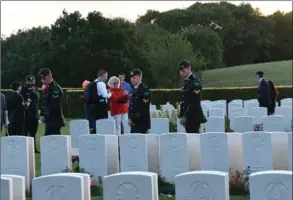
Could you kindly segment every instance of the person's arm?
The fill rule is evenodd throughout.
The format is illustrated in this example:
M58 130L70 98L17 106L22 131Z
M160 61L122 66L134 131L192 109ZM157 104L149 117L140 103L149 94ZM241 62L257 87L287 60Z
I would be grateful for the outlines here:
M97 82L97 89L98 93L100 93L102 97L107 99L111 97L111 93L108 93L107 90L106 85L105 83L100 81L101 82Z
M187 88L188 86L189 93L187 98L186 99L186 104L185 106L186 108L183 114L183 116L187 117L186 116L189 111L193 111L195 107L199 106L198 105L198 102L194 99L198 96L199 96L202 89L202 85L199 79L194 79L196 80L189 80L188 84Z
M57 85L54 85L52 89L51 94L49 94L51 99L50 100L50 107L48 111L48 118L51 118L52 114L53 116L55 112L56 113L60 112L61 109L62 111L63 94L63 92L61 88Z

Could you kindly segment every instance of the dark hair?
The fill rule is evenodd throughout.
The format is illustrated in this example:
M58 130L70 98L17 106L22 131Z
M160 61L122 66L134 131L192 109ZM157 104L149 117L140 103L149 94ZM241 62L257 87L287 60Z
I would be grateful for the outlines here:
M16 81L12 82L12 84L10 86L10 88L14 91L16 91L21 85L21 83L17 81Z
M260 71L259 71L255 74L258 75L261 79L264 75L264 72Z
M108 72L104 70L99 70L98 73L98 77L99 77L105 74L106 73Z
M126 76L125 73L122 72L117 75L123 75L125 77Z

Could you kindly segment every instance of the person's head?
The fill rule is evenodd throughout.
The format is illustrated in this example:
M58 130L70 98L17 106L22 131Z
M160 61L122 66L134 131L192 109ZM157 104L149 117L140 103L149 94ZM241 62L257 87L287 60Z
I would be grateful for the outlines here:
M30 86L34 86L36 82L35 79L35 77L31 75L30 75L26 77L26 84Z
M191 63L187 60L184 59L184 60L179 61L178 65L179 67L180 76L184 78L186 78L192 71L191 67Z
M90 82L91 81L85 80L82 84L82 88L85 89L88 85Z
M141 83L142 77L142 73L140 69L134 69L130 72L131 80L132 85L136 86L137 85L140 83Z
M21 90L21 83L17 81L16 81L12 82L12 84L10 86L10 88L14 91L20 92Z
M120 81L123 82L125 79L125 74L124 73L120 73L119 76Z
M264 72L260 71L259 70L256 74L257 78L260 79L264 77Z
M98 78L103 81L106 82L108 78L108 74L107 71L103 70L99 70L98 73Z
M108 86L111 88L119 88L120 86L120 79L118 77L114 76L110 77L110 78L108 82Z
M46 68L42 68L44 69L41 69L39 73L41 80L41 82L45 85L49 85L53 80L52 74L50 69Z

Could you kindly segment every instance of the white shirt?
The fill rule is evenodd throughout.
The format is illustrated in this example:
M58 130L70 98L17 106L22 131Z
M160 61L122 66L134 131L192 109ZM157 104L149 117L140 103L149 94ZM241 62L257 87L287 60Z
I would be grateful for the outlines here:
M107 99L111 97L111 93L108 93L107 90L105 82L100 80L101 79L97 79L94 81L98 83L96 83L97 86L98 96L102 96L103 98Z
M139 85L134 86L135 89L139 88L137 87L142 83L137 84Z
M186 80L192 75L192 71L185 79Z
M263 77L259 79L259 83L265 78Z

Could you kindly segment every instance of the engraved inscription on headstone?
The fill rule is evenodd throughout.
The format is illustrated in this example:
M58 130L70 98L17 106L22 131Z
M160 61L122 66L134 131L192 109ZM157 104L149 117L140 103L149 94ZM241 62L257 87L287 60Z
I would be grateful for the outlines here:
M289 192L288 188L279 180L276 180L276 181L268 183L265 188L264 194L266 199L267 200L289 200Z
M92 139L88 139L90 140L86 140L86 142L84 144L86 149L90 152L96 150L98 148L98 144L96 140Z
M138 139L135 137L129 137L128 140L128 149L132 151L135 151L137 149L138 145Z
M251 138L250 144L253 148L258 149L264 146L264 139L260 136L255 136Z
M48 199L51 200L69 200L68 197L68 193L64 186L60 185L52 185L47 191Z
M59 140L58 142L56 138L53 138L49 140L48 143L48 148L47 148L49 152L59 151L57 150L61 147L60 146Z
M139 200L140 198L139 193L139 189L133 184L128 182L124 182L126 183L123 183L119 186L117 191L116 194L116 200Z
M207 183L206 182L196 181L192 183L189 188L189 199L187 200L211 200L212 195L210 194L212 193L211 189Z
M211 136L208 140L208 145L214 149L215 149L221 145L220 142L220 138L216 136Z
M10 140L8 143L8 147L11 153L14 153L19 152L19 142L18 142L15 140Z
M168 147L172 150L177 150L180 146L180 142L176 137L175 135L169 135L168 140Z

